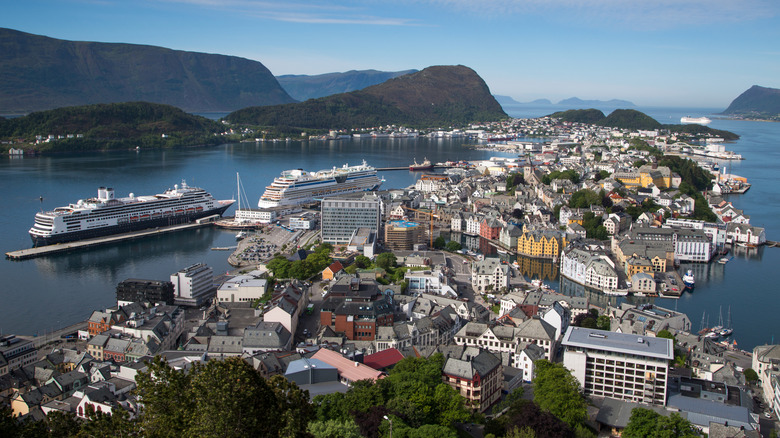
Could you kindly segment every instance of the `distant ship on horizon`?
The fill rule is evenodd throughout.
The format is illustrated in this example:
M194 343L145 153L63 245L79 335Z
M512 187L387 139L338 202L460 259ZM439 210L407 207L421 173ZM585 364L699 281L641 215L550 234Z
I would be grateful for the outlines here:
M706 117L697 117L699 118L689 116L685 116L681 118L681 123L686 124L693 124L706 125L710 123L711 121L712 120Z

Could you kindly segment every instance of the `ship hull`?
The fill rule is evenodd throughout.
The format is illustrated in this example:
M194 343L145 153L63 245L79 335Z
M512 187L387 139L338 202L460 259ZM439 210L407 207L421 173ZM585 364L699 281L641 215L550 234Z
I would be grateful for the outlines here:
M151 228L190 223L196 220L213 215L222 215L232 204L222 205L215 209L176 216L172 216L157 218L111 226L60 234L49 236L41 236L30 234L34 248L37 247L101 237L112 235L138 231Z

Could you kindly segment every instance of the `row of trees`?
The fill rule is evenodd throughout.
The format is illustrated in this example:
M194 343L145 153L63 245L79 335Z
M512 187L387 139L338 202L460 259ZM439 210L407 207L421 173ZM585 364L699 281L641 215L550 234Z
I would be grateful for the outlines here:
M327 243L323 243L316 248L313 253L309 254L304 260L291 261L281 255L274 257L266 266L272 273L275 278L293 278L303 280L310 278L321 272L332 263L330 254L333 249L332 245Z

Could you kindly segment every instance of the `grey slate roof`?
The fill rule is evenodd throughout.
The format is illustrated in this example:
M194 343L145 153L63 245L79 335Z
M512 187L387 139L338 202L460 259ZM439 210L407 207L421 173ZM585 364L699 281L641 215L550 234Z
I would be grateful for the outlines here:
M566 346L577 347L628 354L632 354L660 359L674 360L673 342L669 339L627 334L570 326L563 338L562 345Z

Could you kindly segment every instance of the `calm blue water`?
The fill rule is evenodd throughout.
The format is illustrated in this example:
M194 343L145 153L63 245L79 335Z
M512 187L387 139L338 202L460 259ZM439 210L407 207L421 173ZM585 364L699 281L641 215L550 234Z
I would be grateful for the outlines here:
M247 195L254 205L267 184L284 169L299 168L314 170L365 161L377 167L404 166L427 157L432 161L483 159L503 154L465 148L462 140L384 139L355 141L268 143L247 143L167 151L114 152L14 159L0 156L0 188L6 208L0 210L1 248L3 252L31 247L27 232L36 212L95 195L98 186L113 186L118 195L157 193L185 179L191 185L203 187L220 199L235 197L235 173L239 172ZM167 279L171 273L191 264L205 261L219 274L229 269L225 252L209 250L213 247L234 245L234 233L215 229L202 229L19 262L0 260L0 332L33 335L85 319L93 309L113 305L117 283L128 278ZM744 348L770 341L776 325L771 322L778 309L772 267L779 266L780 249L764 248L753 255L735 258L727 265L696 265L697 288L676 303L678 309L687 312L696 327L704 310L717 322L718 307L722 305L724 318L729 304L738 345ZM753 224L766 227L769 239L778 239L780 201L771 177L779 164L780 124L722 120L713 120L712 127L733 130L743 138L729 147L748 159L733 166L731 171L749 178L754 187L745 195L735 198L735 204L751 215ZM671 123L685 115L708 115L716 110L643 108L645 112L664 123ZM386 181L382 188L406 187L414 183L420 174L406 171L380 172ZM536 108L526 107L506 107L511 116L535 117L551 113L550 107ZM556 280L558 274L544 266L528 265L527 276L538 272L550 280ZM664 305L674 308L674 300L657 300Z

